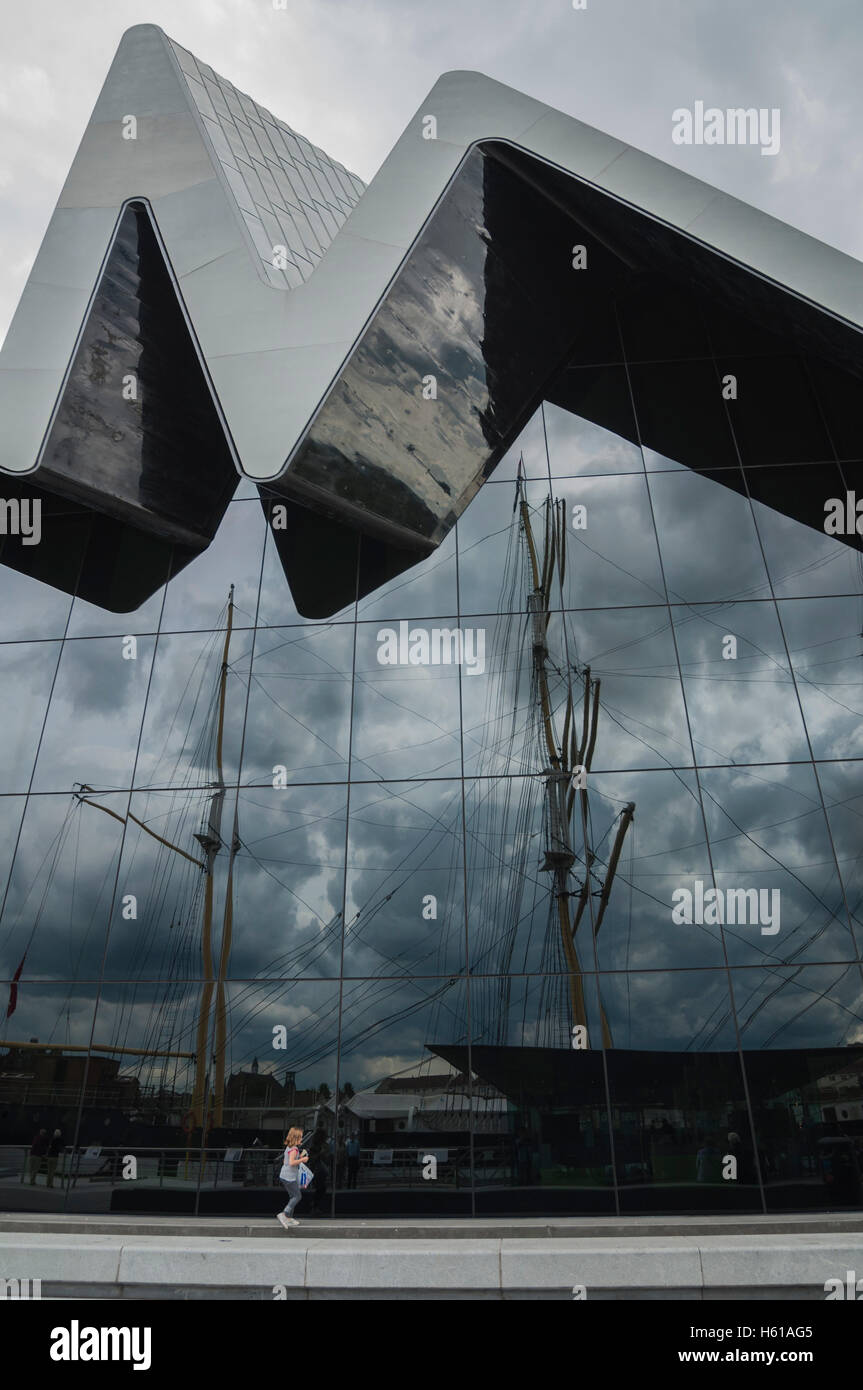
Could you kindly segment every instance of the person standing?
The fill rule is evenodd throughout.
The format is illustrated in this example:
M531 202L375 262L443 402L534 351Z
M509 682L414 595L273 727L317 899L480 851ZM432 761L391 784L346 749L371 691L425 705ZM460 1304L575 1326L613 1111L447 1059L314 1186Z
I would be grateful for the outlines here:
M355 1130L346 1144L347 1178L346 1185L348 1189L356 1189L360 1160L360 1142Z
M708 1135L696 1152L696 1181L702 1183L714 1183L721 1179L722 1156L715 1144L712 1137Z
M29 1152L29 1163L30 1185L34 1185L41 1166L42 1160L48 1148L49 1141L46 1129L42 1128L34 1137Z
M338 1133L335 1151L335 1185L337 1189L342 1189L345 1183L346 1155L347 1146L344 1131L340 1126Z
M293 1216L293 1212L303 1195L299 1180L300 1164L308 1159L308 1152L300 1147L302 1136L302 1129L293 1128L288 1132L283 1166L279 1175L281 1183L289 1195L289 1200L283 1211L277 1214L277 1220L286 1228L300 1224Z
M313 1201L313 1214L322 1215L326 1213L327 1207L328 1177L329 1177L327 1160L328 1138L323 1122L319 1122L309 1141L309 1164L314 1176L314 1182L310 1194Z
M57 1168L62 1147L62 1134L60 1128L54 1130L53 1134L48 1144L46 1154L46 1172L47 1176L46 1185L49 1188L53 1187L53 1180Z
M728 1156L733 1156L736 1160L736 1181L740 1184L752 1184L755 1180L755 1172L748 1148L744 1143L739 1133L733 1131L727 1133L728 1149Z

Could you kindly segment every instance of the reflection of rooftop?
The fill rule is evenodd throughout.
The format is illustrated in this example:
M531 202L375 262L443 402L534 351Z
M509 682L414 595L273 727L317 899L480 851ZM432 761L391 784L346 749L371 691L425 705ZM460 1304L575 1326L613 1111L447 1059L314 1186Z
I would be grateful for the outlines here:
M359 1093L341 1104L340 1114L347 1110L358 1119L409 1119L419 1114L466 1114L473 1108L485 1113L504 1114L508 1108L507 1098L498 1094L471 1094L463 1077L436 1076L407 1078L385 1083L375 1091ZM394 1094L389 1091L390 1086L398 1087ZM327 1107L334 1111L335 1105L332 1101ZM411 1084L414 1090L405 1089Z
M409 1093L417 1093L431 1091L444 1092L452 1086L459 1078L458 1073L454 1072L387 1078L376 1087L375 1093L379 1095L393 1095Z
M474 1045L470 1050L470 1065L476 1077L495 1086L510 1102L519 1105L603 1105L605 1101L604 1074L607 1067L613 1103L640 1106L672 1101L678 1090L695 1105L703 1094L705 1108L724 1098L738 1103L742 1092L739 1058L737 1051L704 1052L638 1051L628 1049L588 1050ZM808 1048L803 1052L792 1049L742 1051L749 1085L764 1099L778 1099L807 1085L816 1085L820 1077L847 1069L855 1048ZM464 1045L428 1044L429 1051L458 1067L467 1066L469 1052Z
M80 1098L82 1085L86 1084L86 1098L88 1103L129 1107L136 1106L140 1100L141 1089L137 1078L118 1075L122 1061L111 1057L93 1055L87 1056L85 1047L67 1056L60 1044L53 1050L43 1049L37 1050L32 1046L11 1047L6 1056L0 1056L0 1097L7 1104L47 1104L58 1102L73 1104ZM21 1070L26 1062L27 1071Z

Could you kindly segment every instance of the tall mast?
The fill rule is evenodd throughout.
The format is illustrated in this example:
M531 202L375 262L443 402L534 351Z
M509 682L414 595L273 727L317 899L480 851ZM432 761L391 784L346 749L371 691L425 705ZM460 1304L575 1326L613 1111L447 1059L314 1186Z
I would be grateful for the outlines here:
M553 565L550 552L554 547L554 531L546 524L546 545L543 557L543 572L541 577L528 506L519 486L520 517L527 543L533 586L526 603L531 620L531 636L542 718L542 733L549 762L546 772L546 791L549 838L543 870L552 870L562 946L567 964L572 1023L587 1026L582 973L577 954L570 917L568 883L569 872L575 860L569 840L569 818L566 812L566 789L569 778L565 768L565 749L561 758L556 745L547 672L548 651L546 634L550 616L548 603Z
M574 939L590 897L594 856L589 840L588 793L583 777L577 788L572 774L578 768L590 772L598 731L600 680L592 680L590 667L583 668L583 710L579 738L572 689L568 689L562 741L557 745L549 686L547 630L550 620L549 600L553 575L558 570L562 581L565 571L565 510L549 497L546 507L545 540L541 571L528 507L522 491L521 463L516 487L521 523L526 540L533 588L527 599L534 662L541 714L541 752L549 761L544 770L546 799L547 841L542 869L553 873L553 891L568 977L572 1025L588 1028L582 971ZM576 856L572 848L570 828L577 789L579 793L585 850L584 876L573 921L571 914L569 880ZM630 802L622 813L609 862L593 933L595 938L603 921L624 839L636 807ZM612 1040L604 1008L600 1009L603 1044L610 1048Z
M239 844L237 833L237 808L235 804L226 899L217 979L214 972L213 951L214 872L216 857L223 846L221 824L226 789L224 780L223 751L228 661L234 614L234 584L229 589L226 630L219 681L218 718L216 740L216 778L208 808L205 828L194 836L204 851L203 860L159 834L129 809L122 815L96 800L94 789L85 783L76 784L74 795L79 803L94 807L124 825L131 820L157 842L186 859L205 873L205 885L201 942L203 983L197 1023L195 1053L166 1049L66 1045L65 1050L86 1052L91 1050L143 1057L195 1059L195 1078L192 1105L195 1126L202 1127L207 1091L207 1054L210 1019L214 992L217 1000L214 1084L216 1091L215 1120L220 1125L223 1116L226 1039L225 983L232 937L233 860ZM26 1043L3 1039L0 1046L52 1051L58 1045Z
M235 802L222 932L219 957L219 970L216 993L214 1068L214 1123L216 1127L222 1127L224 1115L226 1032L227 1015L225 993L225 982L232 941L233 913L233 879L235 855L239 846L238 831L238 806Z
M205 869L206 877L202 934L202 954L203 980L196 1038L196 1066L192 1108L195 1127L202 1127L207 1085L207 1043L215 982L213 968L212 927L215 859L222 846L221 821L225 792L223 769L223 743L225 704L229 648L232 630L234 587L232 583L229 593L227 623L219 685L219 707L216 749L217 776L210 804L207 828L196 836L206 855ZM222 961L220 957L220 977L222 970Z

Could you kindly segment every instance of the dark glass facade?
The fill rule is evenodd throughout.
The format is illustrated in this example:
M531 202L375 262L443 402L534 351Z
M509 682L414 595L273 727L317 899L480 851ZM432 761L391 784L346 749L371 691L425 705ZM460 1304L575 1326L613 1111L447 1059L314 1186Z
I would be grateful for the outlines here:
M4 735L0 748L0 1007L0 1206L35 1210L265 1212L281 1206L273 1160L290 1124L316 1131L317 1206L326 1213L738 1213L859 1207L863 1169L862 588L859 537L826 534L823 504L861 486L861 389L850 360L763 320L694 274L673 284L660 272L616 278L611 250L603 295L593 285L580 340L531 420L437 550L385 583L370 541L333 527L306 549L301 614L286 581L285 538L270 526L270 501L243 482L206 551L180 553L134 612L116 613L64 577L85 572L92 515L46 530L59 580L5 543L0 642ZM41 1129L61 1131L57 1164L28 1149ZM356 597L327 619L328 595L347 585Z

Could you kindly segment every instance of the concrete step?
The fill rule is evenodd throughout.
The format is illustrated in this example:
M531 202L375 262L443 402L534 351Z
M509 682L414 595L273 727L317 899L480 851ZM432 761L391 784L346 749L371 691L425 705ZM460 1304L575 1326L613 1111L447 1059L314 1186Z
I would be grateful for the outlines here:
M790 1235L802 1232L846 1234L863 1233L863 1211L737 1216L669 1216L545 1218L541 1217L458 1218L400 1217L345 1218L307 1217L301 1221L304 1240L327 1239L449 1240L468 1239L569 1239L584 1236L613 1239L713 1235ZM273 1237L275 1217L186 1217L95 1214L0 1212L0 1232L71 1233L123 1236L146 1235L195 1238L231 1236L252 1239Z
M747 1299L825 1300L831 1279L844 1289L863 1269L863 1233L843 1236L801 1231L794 1235L732 1235L551 1238L389 1239L307 1239L302 1226L267 1237L226 1236L208 1237L15 1232L0 1235L0 1279L39 1280L44 1298L293 1300L304 1299L565 1299Z

